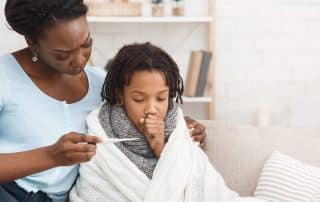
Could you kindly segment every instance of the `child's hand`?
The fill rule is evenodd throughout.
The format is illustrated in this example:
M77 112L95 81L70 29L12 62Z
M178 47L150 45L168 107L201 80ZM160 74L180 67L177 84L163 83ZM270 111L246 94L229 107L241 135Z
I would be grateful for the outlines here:
M159 158L162 151L164 147L165 141L164 129L165 125L163 120L160 118L154 115L149 114L144 118L140 119L140 122L142 126L143 131L152 149L157 157Z

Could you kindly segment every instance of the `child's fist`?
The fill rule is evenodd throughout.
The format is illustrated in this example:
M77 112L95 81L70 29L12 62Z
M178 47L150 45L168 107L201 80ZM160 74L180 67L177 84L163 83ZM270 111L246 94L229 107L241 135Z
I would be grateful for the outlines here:
M164 121L160 118L154 115L148 114L145 118L141 118L140 121L144 133L148 141L156 156L159 157L164 146L165 141L165 137L164 132L165 126Z

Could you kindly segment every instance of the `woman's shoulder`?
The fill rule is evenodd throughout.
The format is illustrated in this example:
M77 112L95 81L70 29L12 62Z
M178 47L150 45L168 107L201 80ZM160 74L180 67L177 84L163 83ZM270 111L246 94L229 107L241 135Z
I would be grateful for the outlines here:
M88 74L90 74L89 76L99 79L104 79L106 75L106 73L102 68L90 66L86 66L86 68L85 69Z
M0 80L3 80L5 78L5 74L6 75L8 70L11 70L15 68L12 68L12 65L15 63L12 63L12 56L10 54L6 54L4 55L0 55L0 78L1 78Z
M5 55L0 55L0 69L3 69L7 67L12 65L12 57L14 57L10 54L3 54Z
M100 91L104 82L106 76L106 72L102 69L97 67L90 66L86 66L85 71L87 75L88 76L90 81L92 81L92 85L93 83L99 90Z
M11 64L11 59L9 54L5 54L7 55L1 55L0 58L0 109L5 99L9 94L9 90L7 78L7 71L6 69L10 68ZM13 69L12 67L11 69Z
M16 77L19 76L21 76L19 69L19 64L16 60L14 56L10 53L6 53L8 54L0 55L0 71L2 76L5 77L11 77L17 79Z

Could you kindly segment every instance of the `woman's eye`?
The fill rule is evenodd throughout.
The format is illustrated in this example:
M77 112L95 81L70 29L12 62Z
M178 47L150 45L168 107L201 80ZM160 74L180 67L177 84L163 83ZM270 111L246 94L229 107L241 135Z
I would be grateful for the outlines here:
M93 42L92 38L90 38L87 42L82 45L81 47L86 48L90 48L91 47Z
M56 58L58 60L63 61L68 59L69 58L69 54L65 54L67 55L57 55Z

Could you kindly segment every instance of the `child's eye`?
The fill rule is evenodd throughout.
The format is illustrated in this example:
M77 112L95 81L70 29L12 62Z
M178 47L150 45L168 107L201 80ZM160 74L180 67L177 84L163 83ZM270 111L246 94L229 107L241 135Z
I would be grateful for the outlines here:
M167 98L157 98L159 99L157 100L162 102L167 100Z
M132 99L136 102L141 103L143 100L144 99Z

